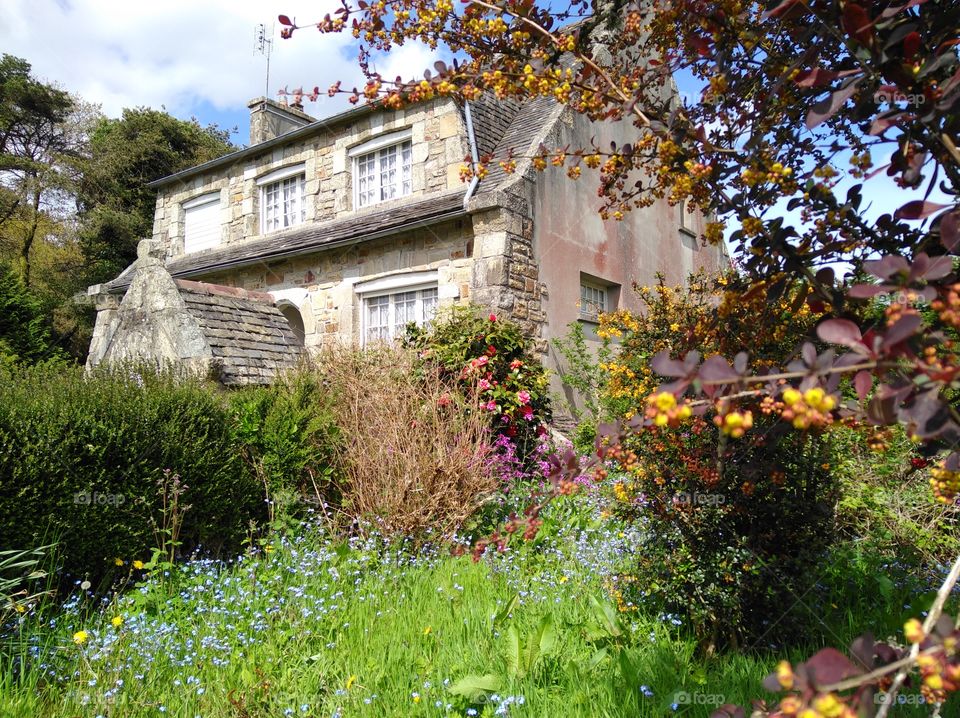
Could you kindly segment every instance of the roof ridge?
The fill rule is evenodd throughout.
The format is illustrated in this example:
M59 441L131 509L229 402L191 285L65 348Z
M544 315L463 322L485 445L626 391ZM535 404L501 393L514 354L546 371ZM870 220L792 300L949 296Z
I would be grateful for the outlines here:
M236 299L240 299L275 304L275 300L269 293L243 289L243 288L204 282L181 279L174 279L175 284L182 290L193 293L215 295Z

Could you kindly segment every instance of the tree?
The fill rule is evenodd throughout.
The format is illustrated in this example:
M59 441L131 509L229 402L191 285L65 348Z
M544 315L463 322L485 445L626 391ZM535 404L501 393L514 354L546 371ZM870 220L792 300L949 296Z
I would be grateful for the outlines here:
M81 240L91 283L111 278L136 259L136 245L139 240L152 234L156 191L146 186L149 182L216 158L235 149L229 142L229 132L214 125L203 127L195 120L182 121L164 112L145 108L124 109L120 119L102 118L91 133L89 158L80 165L81 175L77 195L82 225Z
M575 179L584 167L598 170L603 215L615 217L661 198L716 213L718 220L707 225L704 241L722 242L726 222L742 274L729 287L725 303L761 296L811 310L822 317L815 331L826 350L807 342L792 365L757 376L744 353L732 361L691 351L678 358L663 352L653 363L658 375L669 380L651 397L644 414L627 423L605 428L597 459L615 458L625 438L654 426L679 426L694 413L710 413L724 434L737 441L749 428L748 415L766 409L800 431L815 432L839 418L880 426L901 422L928 458L943 457L930 474L936 500L955 503L960 492L960 413L953 395L960 386L960 355L954 338L960 327L960 283L952 268L960 246L960 5L942 0L848 0L844 2L707 0L571 2L567 8L536 0L470 0L463 11L448 0L358 0L315 23L321 33L348 30L365 44L359 58L368 83L349 94L395 107L438 96L550 97L595 120L632 122L637 141L620 147L542 148L531 157L485 157L464 172L482 175L490 162L499 161L507 172L561 166ZM851 658L828 648L798 667L782 664L767 686L787 693L773 712L779 715L853 715L859 707L870 712L874 687L880 683L889 692L877 715L886 715L909 670L918 666L921 689L928 702L940 703L960 687L957 622L939 616L960 572L958 557L926 619L906 626L908 650L877 644L867 636L851 647ZM456 58L420 79L382 78L368 62L371 56L415 39ZM871 214L867 200L882 171L908 195L883 212ZM691 101L681 101L671 89L671 75L692 75L704 89ZM864 299L885 297L883 322L866 325ZM556 459L553 477L560 486L569 482L577 462ZM872 282L838 280L835 263L852 265L854 277L872 276ZM848 377L857 400L843 400L840 377ZM281 15L285 38L300 27ZM742 709L730 706L721 715L745 715ZM877 168L874 157L890 157Z
M54 344L47 317L40 302L32 296L15 272L0 264L0 366L21 362L32 363L55 358L64 358L63 352Z
M66 122L75 106L74 100L66 92L31 77L31 65L24 60L5 54L0 61L0 242L7 245L17 256L17 268L25 286L31 285L31 253L36 241L44 236L49 224L62 210L68 196L71 177L64 159L77 151L76 135L68 132Z

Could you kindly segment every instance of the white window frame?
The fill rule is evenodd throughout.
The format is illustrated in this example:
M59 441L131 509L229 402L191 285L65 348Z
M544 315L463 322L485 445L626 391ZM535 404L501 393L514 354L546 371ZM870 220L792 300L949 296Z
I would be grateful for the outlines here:
M581 279L580 284L579 317L582 320L594 322L599 322L599 313L604 313L609 311L609 306L610 288L597 282ZM587 307L595 307L599 305L599 309L593 311ZM591 294L600 301L591 300L590 296Z
M413 190L412 132L410 129L379 136L352 148L347 152L352 164L353 192L354 207L358 209L411 195ZM384 177L390 170L389 161L395 159L395 180L389 184L384 182Z
M409 293L415 293L414 302L414 321L417 325L422 326L429 323L435 314L439 304L438 273L434 271L387 277L356 285L355 289L360 301L360 313L361 345L365 346L378 341L393 341L399 338L399 333L408 321L399 326L396 313L399 297ZM383 326L387 331L387 336L370 337L369 303L373 300L387 300L387 320ZM424 294L432 291L432 296ZM428 308L428 304L432 306L432 310Z
M279 169L262 176L256 182L259 188L261 234L283 231L304 223L306 218L306 198L305 185L306 181L305 162L295 165ZM286 211L284 205L288 200L283 199L283 192L289 188L295 189L296 194L291 202L292 208ZM277 204L268 202L269 194L274 190L279 193ZM268 212L271 206L275 207L279 213L277 217L268 217ZM270 226L274 223L280 226Z
M219 211L220 207L221 194L219 190L212 192L208 192L180 203L183 214L183 253L188 254L213 248L221 243L222 237L218 234L213 245L199 248L192 248L188 246L189 239L187 231L187 214L188 210L195 209L202 206L211 205L216 205L216 210Z
M680 214L679 225L680 229L689 232L694 232L693 223L694 216L687 211L689 204L689 198L685 198L682 202L679 203Z

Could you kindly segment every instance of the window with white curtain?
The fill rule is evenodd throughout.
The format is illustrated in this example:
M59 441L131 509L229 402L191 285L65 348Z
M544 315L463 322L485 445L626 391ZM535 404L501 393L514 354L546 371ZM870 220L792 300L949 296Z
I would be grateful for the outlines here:
M364 344L380 341L391 341L403 335L407 325L411 323L421 326L428 324L435 315L438 303L438 274L436 270L388 276L356 285L355 289L360 299L361 323L361 336Z
M374 139L352 149L349 154L353 159L353 179L355 207L360 208L412 194L412 144L410 131L403 131Z
M257 181L260 187L261 233L273 232L295 226L305 221L306 215L305 192L305 177L304 164L281 169L262 177Z
M184 253L190 253L212 248L220 244L221 232L220 193L215 192L191 199L182 204L184 219Z

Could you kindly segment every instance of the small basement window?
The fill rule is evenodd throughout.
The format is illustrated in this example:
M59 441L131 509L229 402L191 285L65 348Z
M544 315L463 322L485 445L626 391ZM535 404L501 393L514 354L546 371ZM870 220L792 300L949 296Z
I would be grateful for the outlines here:
M203 195L187 201L182 204L184 216L184 253L197 252L217 246L221 241L220 200L220 192L216 192Z
M609 306L608 287L599 284L588 280L581 279L580 288L580 298L579 309L580 319L595 322L599 321L599 317L600 313L609 311Z

